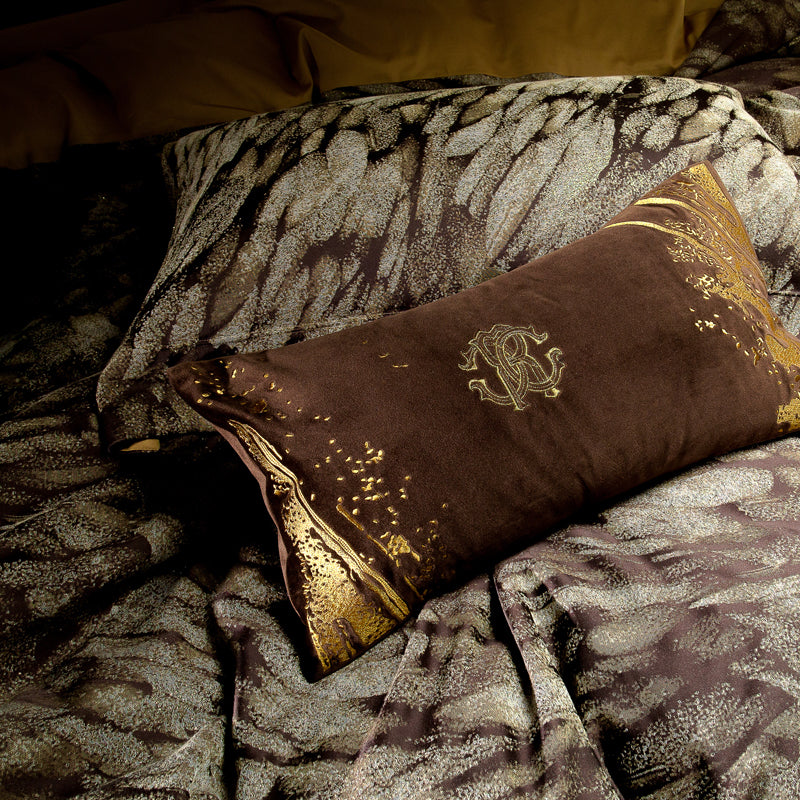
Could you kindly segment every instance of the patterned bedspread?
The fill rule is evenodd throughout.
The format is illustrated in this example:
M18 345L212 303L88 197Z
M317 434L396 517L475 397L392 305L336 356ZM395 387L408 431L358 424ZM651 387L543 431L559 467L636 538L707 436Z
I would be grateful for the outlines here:
M351 664L314 684L305 679L296 643L303 638L284 589L274 531L249 474L220 438L202 431L163 440L161 451L110 456L101 435L95 396L97 379L141 304L167 246L172 213L159 170L161 139L74 149L62 162L2 176L6 196L16 198L7 216L8 272L19 273L2 297L0 356L0 798L463 798L768 800L800 797L800 439L793 436L703 463L575 518L525 550L428 603L415 618ZM762 4L729 0L677 76L733 88L760 141L800 184L800 12L793 3ZM769 272L774 303L795 333L800 274ZM574 170L567 164L550 181L575 181ZM746 179L744 161L727 165L730 174Z

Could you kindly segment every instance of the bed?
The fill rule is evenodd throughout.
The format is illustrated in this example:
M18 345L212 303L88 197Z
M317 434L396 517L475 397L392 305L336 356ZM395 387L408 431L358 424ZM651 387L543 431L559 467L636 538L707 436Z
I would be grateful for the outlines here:
M455 459L469 490L451 514L474 522L476 547L449 572L431 555L436 581L361 647L326 662L312 656L316 635L286 580L288 547L260 495L245 439L222 436L184 398L205 399L188 364L233 364L252 351L293 352L340 365L341 351L314 350L435 308L463 310L462 301L513 283L530 262L551 264L578 241L612 242L608 264L628 269L630 217L659 186L691 171L724 208L737 210L763 274L764 319L774 314L789 352L800 329L800 13L794 3L725 0L678 63L638 74L566 75L536 65L510 74L412 72L343 88L339 76L267 113L172 119L163 130L103 124L83 139L16 152L4 170L6 267L0 347L0 650L0 795L10 798L607 798L797 798L800 794L800 452L796 403L767 428L745 412L741 439L720 439L682 463L649 453L647 475L564 502L556 520L495 547L480 531L515 500L471 502L469 447ZM763 392L746 385L740 403L709 389L679 398L656 419L643 401L630 404L635 443L670 442L673 421L700 415L705 428ZM693 305L695 326L732 364L783 376L792 391L800 366L761 349L739 359L739 341ZM527 375L547 403L567 395L575 343ZM480 409L528 404L527 388L500 398L492 381L464 395ZM680 376L693 368L669 341L658 352ZM374 542L400 564L410 534ZM465 348L456 377L466 382L475 352L502 330ZM700 279L688 282L703 309L720 300ZM414 451L421 427L402 415L403 438ZM601 351L599 327L590 326L587 351ZM635 365L635 348L609 355ZM363 530L349 505L339 517ZM653 291L630 299L632 315ZM523 353L519 337L504 352Z

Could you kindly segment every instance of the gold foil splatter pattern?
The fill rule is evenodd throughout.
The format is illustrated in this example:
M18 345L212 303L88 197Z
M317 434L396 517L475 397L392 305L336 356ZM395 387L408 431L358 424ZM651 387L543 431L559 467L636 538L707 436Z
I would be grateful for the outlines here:
M385 450L367 439L361 444L358 453L348 454L334 438L327 441L331 451L324 457L325 464L341 468L342 474L336 476L337 483L353 486L352 480L357 478L357 487L346 500L343 495L338 499L336 510L350 525L362 532L375 547L403 576L404 581L418 598L426 596L442 568L446 553L438 534L439 519L434 519L414 527L414 536L410 538L407 534L409 523L402 517L409 499L409 487L412 481L411 474L405 474L397 486L390 485L382 471L386 456ZM441 512L447 512L448 504L442 503Z
M406 472L394 482L384 474L387 451L367 438L352 452L334 436L323 436L323 448L310 463L320 482L327 480L326 470L339 495L328 511L371 544L371 554L357 552L311 509L311 501L319 505L318 492L302 492L303 480L293 475L282 459L293 452L284 444L299 441L298 431L282 429L277 435L282 443L280 452L252 427L235 421L230 426L260 466L271 477L284 526L303 565L303 591L312 643L325 672L348 660L396 626L409 612L407 604L373 567L377 560L400 574L402 582L418 600L424 599L436 585L451 578L452 570L447 564L447 552L439 533L440 516L447 514L448 504L444 501L430 519L409 521L406 516L413 476ZM211 406L221 396L269 422L283 423L291 417L275 407L276 396L285 388L272 378L265 386L268 397L252 399L249 380L244 385L246 390L240 393L231 384L233 367L229 359L219 359L202 368L192 367L197 376L195 382L202 390L200 400ZM315 425L330 423L332 416L318 409L304 409L304 404L281 398L281 405ZM368 595L378 600L359 599L362 586L368 586ZM241 380L244 367L233 368Z
M788 403L780 407L778 411L778 424L787 424L792 431L800 429L800 396L794 398Z
M703 265L708 271L688 275L687 282L707 300L715 296L728 301L728 310L738 310L751 331L752 341L746 346L738 336L721 325L718 313L696 319L694 324L700 332L717 330L734 342L736 349L751 360L754 366L764 361L769 374L774 375L779 385L785 380L796 386L800 380L800 348L773 312L765 295L759 288L757 259L738 214L705 165L700 163L687 170L685 180L672 181L670 195L652 194L638 201L637 205L679 205L690 212L695 224L670 220L660 224L644 221L627 221L611 224L606 227L633 225L659 230L672 236L672 244L667 247L675 262ZM787 432L800 430L800 392L795 391L795 397L788 403L777 408L776 423L787 426Z
M293 546L303 579L302 591L305 607L306 621L312 645L323 669L328 671L349 661L361 649L375 642L405 619L411 610L384 578L363 561L347 542L317 515L304 495L298 479L287 466L278 452L261 434L249 425L231 420L231 428L253 457L270 477L285 531Z

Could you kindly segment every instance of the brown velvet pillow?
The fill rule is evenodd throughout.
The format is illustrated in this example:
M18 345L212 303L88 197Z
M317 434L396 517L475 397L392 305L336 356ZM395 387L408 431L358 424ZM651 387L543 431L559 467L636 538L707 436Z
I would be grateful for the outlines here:
M780 435L800 426L800 342L786 332L768 305L766 288L742 222L711 166L702 164L685 169L621 213L597 233L462 293L339 333L264 352L178 365L169 372L175 389L218 428L256 475L280 533L280 550L289 596L306 627L320 675L342 666L404 620L425 597L520 547L580 508L707 457Z

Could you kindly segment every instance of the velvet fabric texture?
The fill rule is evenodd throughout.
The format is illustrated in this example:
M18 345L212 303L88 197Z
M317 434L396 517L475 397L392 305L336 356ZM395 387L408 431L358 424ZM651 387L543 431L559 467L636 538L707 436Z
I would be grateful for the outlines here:
M178 365L169 372L176 390L219 429L255 474L279 530L282 566L292 604L306 625L319 676L346 663L403 621L422 599L531 540L577 510L702 459L774 437L798 427L800 344L772 313L758 263L737 212L710 164L689 167L625 210L597 233L470 290L366 325L272 351Z

